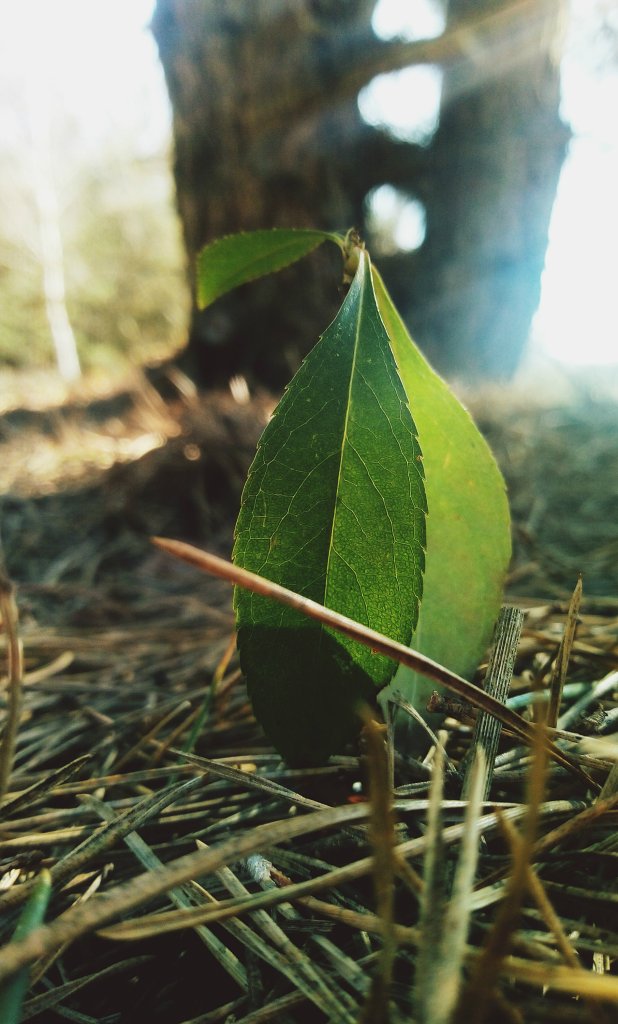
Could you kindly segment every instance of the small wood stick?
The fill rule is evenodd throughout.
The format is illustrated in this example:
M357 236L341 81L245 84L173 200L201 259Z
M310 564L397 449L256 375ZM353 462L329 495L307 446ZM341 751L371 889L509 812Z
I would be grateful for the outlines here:
M0 800L4 799L9 787L21 714L23 677L23 650L19 632L19 617L14 595L14 588L0 560L0 621L6 636L8 685L7 690L7 712L5 729L0 744Z
M502 703L506 701L512 679L524 614L521 609L513 607L503 607L496 626L494 646L486 674L484 687L485 691ZM494 763L502 726L500 720L482 710L477 717L472 742L471 751L482 750L485 757L484 767L485 777L481 800L488 800L492 780ZM462 790L462 799L468 799L471 784L473 761L471 758L466 768Z
M557 724L563 689L568 667L569 660L575 636L578 614L582 596L582 578L580 574L569 604L564 631L558 654L553 666L550 681L550 699L546 723L550 728L555 728Z
M529 723L490 694L424 655L312 600L258 575L184 542L153 536L150 541L157 547L203 570L256 593L278 601L369 647L376 653L382 654L405 665L444 686L478 708L482 708L499 718L505 726L529 743L534 743L534 731ZM546 742L547 748L555 760L581 779L591 788L598 792L599 787L572 757L560 749L548 738Z

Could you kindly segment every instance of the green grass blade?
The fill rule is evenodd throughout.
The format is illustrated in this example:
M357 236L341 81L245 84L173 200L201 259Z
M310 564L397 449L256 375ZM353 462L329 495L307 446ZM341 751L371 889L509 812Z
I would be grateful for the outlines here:
M216 240L201 250L197 262L197 299L199 307L204 309L220 297L238 286L284 268L308 254L326 240L332 240L341 247L344 241L338 235L328 232L306 229L272 229L229 235Z
M357 273L339 314L294 377L262 437L244 490L233 555L236 563L408 644L416 622L422 589L426 507L420 451L415 428L388 339L376 305L367 253L362 252ZM270 600L237 589L235 596L241 661L257 716L274 744L290 762L320 762L346 742L358 729L354 708L359 700L371 700L394 672L387 659Z
M51 894L51 875L47 869L43 869L37 879L31 895L23 909L13 936L13 941L19 941L25 938L41 924L44 918ZM23 967L0 987L0 1023L5 1024L18 1024L20 1019L23 1001L28 988L30 971L28 967Z

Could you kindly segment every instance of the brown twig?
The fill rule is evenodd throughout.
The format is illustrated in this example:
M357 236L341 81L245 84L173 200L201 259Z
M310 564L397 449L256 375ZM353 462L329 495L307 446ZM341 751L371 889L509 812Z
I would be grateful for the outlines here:
M395 823L392 805L392 796L388 758L385 742L387 731L368 715L362 733L367 756L370 804L369 833L374 855L374 867L373 871L377 913L383 925L383 945L368 997L362 1011L361 1024L389 1024L389 996L397 945L394 923L394 881L396 869L395 846Z
M363 644L374 651L411 668L461 696L470 703L496 717L508 728L528 743L533 743L533 728L517 714L475 685L427 657L341 614L216 556L183 542L154 536L151 541L157 547L182 560L231 583L285 604ZM596 790L598 785L550 740L545 739L547 750L555 760Z
M0 614L7 641L7 652L8 702L6 724L0 745L0 801L4 798L8 790L13 764L14 754L21 713L23 674L23 652L19 632L18 612L14 596L14 587L0 563Z
M547 714L547 725L553 728L557 726L564 685L574 641L582 595L582 578L580 574L569 604L563 635L558 653L552 668L550 680L550 699Z
M322 810L292 821L278 821L268 825L263 825L234 837L214 848L195 852L176 859L158 871L150 871L119 885L106 893L104 900L85 903L74 907L51 924L36 929L21 941L12 943L0 950L0 983L61 944L72 942L87 933L101 927L115 917L144 903L193 878L211 873L226 863L235 861L253 852L295 837L367 816L369 806L365 804Z
M483 1024L490 1008L495 985L509 950L512 934L515 929L526 885L545 781L546 753L542 722L536 722L534 756L528 780L528 808L525 820L524 836L514 851L512 870L507 883L505 895L492 929L481 951L468 985L460 1000L455 1018L456 1023Z

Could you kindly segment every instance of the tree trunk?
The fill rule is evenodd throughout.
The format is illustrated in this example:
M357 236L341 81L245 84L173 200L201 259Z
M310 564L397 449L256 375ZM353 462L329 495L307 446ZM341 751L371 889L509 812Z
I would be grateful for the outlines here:
M445 68L440 123L433 141L431 189L426 193L427 233L411 286L398 296L422 348L438 369L473 381L481 377L508 378L518 366L538 303L552 208L569 135L559 116L560 90L559 66L551 51L558 32L559 5L539 2L506 33L497 33L485 46L477 47ZM494 0L451 0L449 24L453 27L496 6Z
M385 260L383 271L420 344L441 369L471 375L508 373L516 364L537 302L549 217L565 142L558 115L558 71L550 62L546 43L533 26L532 45L522 53L519 36L514 42L514 59L505 76L489 80L489 72L505 68L486 41L508 48L514 19L502 24L496 16L505 4L454 1L448 30L441 39L418 43L380 42L371 31L372 0L158 0L153 25L173 107L177 195L192 280L197 253L209 240L234 231L276 226L309 226L343 231L354 225L367 237L364 200L372 187L388 182L422 198L427 210L427 240L419 252ZM340 259L334 247L324 248L278 276L246 286L202 313L194 309L188 344L180 363L201 385L221 384L237 373L276 389L284 385L334 314L340 301ZM414 60L445 62L445 88L440 127L428 149L400 142L362 122L356 100L359 88L379 71L402 67ZM521 33L538 8L555 24L559 0L524 2L517 24ZM462 33L459 22L473 11L476 25ZM487 24L475 16L488 8ZM483 61L483 45L492 51Z

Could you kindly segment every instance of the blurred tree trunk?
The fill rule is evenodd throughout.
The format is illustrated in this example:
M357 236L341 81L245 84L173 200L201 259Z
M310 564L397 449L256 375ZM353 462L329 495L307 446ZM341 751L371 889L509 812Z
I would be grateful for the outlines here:
M431 188L426 192L427 234L412 278L397 297L428 357L441 370L473 380L481 376L508 377L517 368L538 303L551 213L569 135L559 116L560 81L556 44L560 29L560 5L538 3L506 28L498 22L486 40L445 66L440 122L432 144ZM449 26L452 30L480 14L496 8L495 0L450 0Z
M201 246L224 233L270 226L314 226L342 231L355 224L368 239L364 201L371 189L387 182L423 200L427 211L427 241L416 254L402 254L380 263L414 334L439 369L467 376L508 374L517 363L536 306L550 213L567 137L558 117L559 75L550 53L562 0L452 1L447 31L439 39L419 42L379 41L371 31L372 0L157 0L153 27L173 107L177 198L191 272ZM277 276L248 286L201 313L194 309L189 340L180 364L201 384L220 384L237 372L276 389L284 385L334 313L341 298L339 254L325 246L307 260ZM446 73L440 125L430 148L405 144L361 121L356 101L359 89L376 74L419 62L441 63Z

